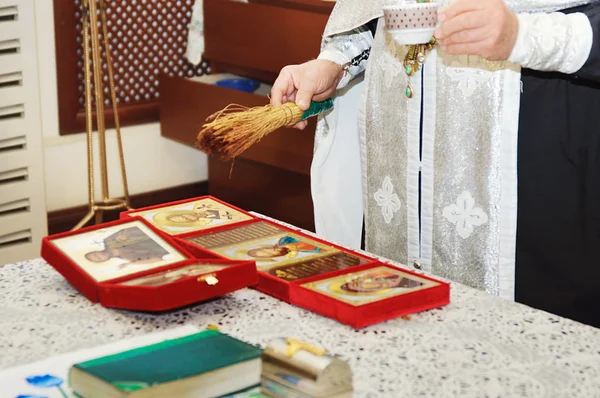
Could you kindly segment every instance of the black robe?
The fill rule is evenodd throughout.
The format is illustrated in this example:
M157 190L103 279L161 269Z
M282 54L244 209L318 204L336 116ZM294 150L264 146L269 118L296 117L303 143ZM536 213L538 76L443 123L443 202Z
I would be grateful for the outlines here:
M562 12L584 12L590 20L594 33L593 47L585 65L575 74L546 73L524 69L522 73L523 90L521 101L518 140L518 202L515 297L518 302L600 328L600 5L590 5L567 10Z

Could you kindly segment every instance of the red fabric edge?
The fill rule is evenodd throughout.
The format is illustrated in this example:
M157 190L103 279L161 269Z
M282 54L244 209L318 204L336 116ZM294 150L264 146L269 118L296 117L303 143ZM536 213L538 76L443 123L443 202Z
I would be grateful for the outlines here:
M379 262L378 263L355 267L349 270L338 271L326 277L318 276L302 282L307 283L318 280L326 279L334 276L352 273L366 269L382 266L398 269L410 274L440 283L439 285L426 289L359 306L354 306L331 297L312 291L297 284L291 284L289 292L290 302L292 304L333 319L356 328L361 328L387 320L447 305L450 301L450 285L446 282L385 263Z
M201 275L186 278L166 285L153 287L149 286L124 286L113 283L104 283L100 285L99 293L101 304L108 307L131 310L157 312L171 310L221 296L257 284L258 278L254 262L248 261L236 261L232 266L222 270L208 273L215 276L218 280L217 284L212 286L198 279ZM230 261L221 261L217 260L208 262L232 263Z
M281 300L290 303L290 282L281 279L273 276L267 273L262 271L258 271L259 281L257 289Z
M135 221L140 221L146 226L188 259L193 258L192 254L187 251L173 239L168 235L155 228L141 217L129 217L129 218L96 225L88 227L75 231L69 231L44 237L42 240L41 257L51 266L55 269L78 291L92 302L96 302L100 301L98 289L100 283L90 276L84 271L73 261L61 252L52 242L53 240L66 237L73 236L117 225L129 223ZM143 275L147 271L143 271L127 277L135 277ZM172 265L182 264L181 262ZM105 283L110 281L102 281Z

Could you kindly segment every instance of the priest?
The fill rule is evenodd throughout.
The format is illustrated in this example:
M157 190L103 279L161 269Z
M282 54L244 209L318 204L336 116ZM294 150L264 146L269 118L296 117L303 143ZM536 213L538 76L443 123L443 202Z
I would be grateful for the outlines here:
M382 21L384 0L338 0L325 30L322 51L318 59L283 68L272 89L272 104L294 101L304 110L313 101L335 96L335 110L318 121L315 153L311 170L316 229L321 236L352 247L359 247L362 234L368 251L494 294L566 317L600 327L600 83L600 8L594 0L458 0L440 9L436 46L424 55L421 68L413 74L404 66L409 47L396 44Z

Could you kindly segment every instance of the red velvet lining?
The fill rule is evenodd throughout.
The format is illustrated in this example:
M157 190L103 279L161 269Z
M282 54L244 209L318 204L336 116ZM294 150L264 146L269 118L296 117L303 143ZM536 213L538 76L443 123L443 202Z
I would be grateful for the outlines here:
M450 287L448 283L384 263L375 263L331 273L326 277L307 278L303 283L325 279L339 275L354 273L366 269L382 266L398 269L421 278L436 281L439 285L429 288L359 306L354 306L331 297L305 288L298 284L291 284L289 297L292 304L334 319L356 328L360 328L390 319L409 314L443 306L450 302Z
M211 298L218 297L249 286L257 284L258 280L255 264L250 261L237 261L230 267L217 271L210 272L203 275L213 275L217 278L218 284L210 285L200 279L202 275L191 276L162 286L126 286L113 283L104 283L100 285L100 299L103 306L124 309L150 311L164 311L204 301ZM221 261L221 263L233 263L226 261ZM197 263L196 260L186 263Z
M194 198L123 212L119 221L93 226L77 231L67 232L43 238L41 256L86 297L93 302L100 301L103 306L132 310L151 311L164 311L199 302L257 284L257 289L284 301L337 320L356 328L360 328L389 319L449 304L450 292L449 284L406 269L395 267L370 257L270 221L256 217L236 207L210 196ZM283 231L291 232L366 260L367 263L302 279L288 281L257 270L254 261L231 260L186 240L190 237L201 236L242 227L257 222L262 222L275 226ZM140 221L188 258L184 261L99 283L92 278L52 244L52 240L134 221ZM385 266L401 270L409 274L439 282L438 286L359 306L354 306L302 287L303 284L361 271L381 266ZM183 233L173 237L153 226L141 216L130 216L131 213L187 203L209 198L253 218L248 220L218 226L208 229ZM233 265L211 273L220 281L212 286L199 279L201 275L188 277L162 286L123 286L120 282L201 262Z
M79 291L92 302L98 302L98 282L90 276L68 257L57 247L52 242L53 240L63 238L113 226L137 221L141 222L155 233L162 239L187 258L192 258L192 255L175 242L172 238L155 228L141 217L131 217L125 220L118 220L88 227L75 231L68 231L50 236L44 237L42 241L41 256L52 266Z
M283 301L290 303L290 297L289 288L290 282L281 279L271 275L265 272L258 271L259 281L257 288L258 290L275 297Z
M232 292L258 283L258 279L255 262L251 261L234 261L220 258L209 252L214 258L207 258L203 256L195 258L175 239L154 227L141 217L137 216L123 219L82 229L77 231L71 231L50 236L43 238L41 256L52 266L73 286L83 295L91 301L96 302L100 301L103 306L118 308L151 311L161 311L176 308ZM159 236L166 242L178 250L187 260L102 282L96 281L52 243L53 240L122 224L127 224L134 221L140 221ZM125 286L117 283L163 271L193 264L199 262L206 262L218 264L232 264L232 266L212 273L220 282L212 286L196 280L201 276L190 277L161 286ZM202 285L202 289L197 288Z

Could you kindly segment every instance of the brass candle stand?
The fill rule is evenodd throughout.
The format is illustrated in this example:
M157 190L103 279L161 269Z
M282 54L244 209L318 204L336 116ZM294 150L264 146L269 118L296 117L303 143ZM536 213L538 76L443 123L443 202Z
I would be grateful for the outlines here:
M95 216L95 223L102 223L103 211L131 209L124 160L112 62L108 37L105 0L98 0L98 6L95 0L82 0L82 20L84 63L84 76L87 143L88 177L89 211L86 215L72 230L77 230L84 226ZM98 22L98 10L99 10L102 33L105 50L110 92L114 116L124 193L124 199L110 198L109 193L107 165L105 123L104 113L105 109L103 90L103 72L100 45ZM93 140L92 134L93 130L92 92L91 68L93 68L93 75L99 150L99 166L100 170L102 199L97 201L95 198L94 183Z

